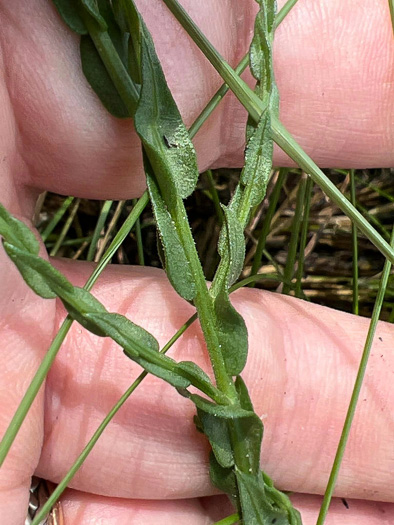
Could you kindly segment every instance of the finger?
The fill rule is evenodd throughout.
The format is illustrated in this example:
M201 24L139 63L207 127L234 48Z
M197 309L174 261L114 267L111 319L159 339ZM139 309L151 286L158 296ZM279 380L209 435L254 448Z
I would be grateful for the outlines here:
M50 2L39 0L33 4L22 0L15 0L12 4L3 0L0 4L1 42L8 88L20 134L19 142L25 165L21 175L29 185L62 193L94 198L126 198L139 195L145 186L141 168L140 149L130 121L118 121L107 114L83 78L78 51L78 38L67 30ZM312 4L300 1L278 30L275 42L275 70L281 96L281 119L320 166L363 167L393 165L393 51L390 17L386 0L364 0L362 9L355 9L350 2L318 0ZM221 83L220 78L183 31L162 2L155 0L139 0L139 5L153 34L168 81L187 124L194 120ZM221 0L200 3L184 0L183 5L223 56L234 66L246 52L251 38L257 4L252 0L243 3ZM242 164L246 113L232 95L228 95L195 139L201 170L214 166L236 166ZM289 161L284 154L276 150L274 163L281 166Z
M262 452L262 466L282 489L323 494L339 438L368 327L368 320L284 296L248 289L233 294L234 303L246 320L250 338L250 355L243 376L249 386L257 414L264 418L265 430ZM103 435L70 486L108 496L169 499L213 494L208 474L208 445L203 436L195 431L193 422L194 406L159 379L148 377L132 396ZM57 482L66 472L106 413L139 373L140 368L129 361L112 341L89 335L75 324L52 370L47 384L45 441L38 471L45 478ZM392 419L394 358L391 349L394 342L393 326L381 322L378 330L337 487L337 496L392 501L393 457L391 449L394 427ZM154 334L163 345L193 312L192 308L178 297L169 285L163 272L153 269L116 267L107 272L94 291L110 310L119 311ZM194 324L170 352L173 358L190 360L209 370L208 361L199 327ZM60 260L57 265L69 273L75 285L84 282L91 266L81 263L74 266ZM60 309L59 321L65 316Z
M128 500L102 497L70 490L65 493L61 501L61 506L58 513L62 513L64 525L94 525L102 520L107 525L161 525L190 523L190 525L209 525L232 514L234 510L226 497L220 496L196 499L159 501L155 500ZM375 525L390 524L394 519L394 505L389 503L369 502L358 500L348 500L334 499L331 504L325 525ZM301 513L303 525L315 525L322 499L319 497L299 494L291 497L295 506Z
M0 339L1 343L0 390L0 439L1 439L35 372L50 341L54 325L55 303L51 301L43 301L33 293L23 281L14 265L6 255L0 244ZM37 465L43 436L43 389L38 395L25 421L17 438L0 470L0 522L9 525L19 525L24 522L27 507L30 479ZM5 86L0 77L0 199L2 204L18 217L27 216L32 212L34 201L31 194L11 178L11 171L22 164L16 146L16 126Z
M68 490L62 498L58 513L63 515L64 525L93 525L101 521L107 525L155 525L166 524L183 525L187 523L191 525L209 525L221 518L234 512L227 498L223 496L218 496L214 498L209 498L159 501L155 500L131 500L116 498L106 498L76 491Z

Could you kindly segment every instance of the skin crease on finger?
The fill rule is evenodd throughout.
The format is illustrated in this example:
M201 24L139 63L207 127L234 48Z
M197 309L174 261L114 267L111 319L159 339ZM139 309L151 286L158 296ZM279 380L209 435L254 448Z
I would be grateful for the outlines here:
M101 498L69 490L62 500L61 510L66 523L74 525L130 525L168 525L169 521L174 525L183 525L187 523L191 525L209 525L233 513L233 510L227 499L221 496L179 501L142 501L138 500L130 501L111 498ZM357 500L346 500L346 507L341 499L333 499L325 525L392 525L394 517L394 505L386 503L365 502ZM301 495L292 497L294 505L302 512L303 525L315 525L321 501L320 497Z
M250 389L256 412L264 418L265 428L261 465L282 489L300 492L323 493L344 419L368 326L368 320L284 296L249 289L233 293L234 303L247 322L250 341L250 355L243 376ZM192 404L159 379L149 377L143 382L106 431L71 484L75 488L109 496L143 498L185 498L212 494L207 468L208 452L206 440L194 429ZM79 326L74 325L48 378L46 394L45 442L37 473L57 483L106 413L139 372L139 367L128 360L111 341L87 334ZM337 496L391 501L394 466L392 446L394 426L390 410L394 396L394 358L390 350L394 342L392 326L380 323L337 487ZM111 269L95 289L96 296L112 311L121 312L154 334L162 346L194 311L174 293L162 271L145 268L117 268ZM209 372L208 362L199 328L195 324L169 353L176 359L193 360ZM74 284L81 285L89 274L89 264L58 261L57 265L67 273L71 270ZM65 315L60 307L58 322Z
M277 31L274 51L276 76L281 96L281 119L320 166L350 167L389 166L393 165L393 45L387 0L365 0L356 9L352 3L335 0L329 2L301 0ZM77 37L66 29L49 0L3 2L0 2L1 35L6 80L20 134L20 151L28 168L23 174L26 182L39 188L90 198L129 198L140 194L144 186L140 165L139 147L130 121L119 121L108 115L86 83L80 69ZM139 5L153 34L171 88L187 123L191 123L222 82L160 0L138 0ZM184 6L227 60L234 66L246 52L251 38L257 5L254 1L208 0L202 9L198 2L183 0ZM246 113L232 95L228 96L195 139L201 171L210 166L236 166L242 164ZM287 164L286 156L277 150L274 161L276 165Z

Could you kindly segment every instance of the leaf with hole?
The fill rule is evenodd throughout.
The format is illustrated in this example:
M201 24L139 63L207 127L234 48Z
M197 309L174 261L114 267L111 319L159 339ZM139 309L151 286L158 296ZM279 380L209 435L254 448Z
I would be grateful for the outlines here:
M183 199L189 196L195 188L198 177L198 171L196 157L194 148L175 102L168 87L150 35L143 22L141 21L142 32L141 49L141 72L142 84L139 101L134 121L136 130L141 139L157 180L158 186L163 197L166 202L175 204L178 196Z

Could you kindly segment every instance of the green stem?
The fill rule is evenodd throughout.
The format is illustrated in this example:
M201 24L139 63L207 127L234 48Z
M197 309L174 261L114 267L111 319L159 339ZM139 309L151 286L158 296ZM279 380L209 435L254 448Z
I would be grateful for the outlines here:
M137 243L138 257L139 265L144 266L145 264L144 255L144 251L142 239L141 228L141 223L140 218L138 218L135 225L135 230ZM133 205L137 204L137 199L133 199Z
M86 259L88 261L93 261L97 247L98 242L106 221L113 202L112 200L106 200L103 205L98 219L96 225L90 245Z
M137 378L121 397L102 421L83 450L67 473L57 486L48 499L36 515L31 525L39 525L59 498L84 462L102 434L110 422L119 410L124 404L130 396L146 377L148 373L144 371ZM187 329L197 318L196 313L186 322L166 344L162 349L160 353L165 354Z
M307 178L306 174L302 174L297 193L295 212L292 223L291 233L287 257L284 273L284 280L288 282L292 282L299 238L299 234L301 223L301 219L304 206L305 194ZM288 294L291 288L286 284L283 284L283 293Z
M193 278L196 288L196 295L193 301L198 313L200 322L205 338L212 365L213 370L218 388L234 403L237 398L235 387L231 377L228 376L218 338L212 299L209 293L192 234L188 222L185 218L187 215L182 199L178 198L176 204L170 212L176 226Z
M272 136L273 140L319 185L328 196L357 226L388 260L394 263L394 250L378 233L318 167L309 156L305 153L292 136L274 115L271 116ZM258 122L266 107L249 87L234 71L206 38L184 9L180 6L176 0L163 0L196 44L215 68L246 109L253 120Z
M358 270L358 239L357 228L353 222L351 229L352 243L352 254L353 258L352 265L352 271L353 275L352 282L353 295L352 308L354 314L358 315L359 311L359 293ZM350 170L350 188L351 194L350 199L353 206L356 207L356 192L354 170Z
M208 103L207 105L188 131L192 139L210 115L230 89L227 84L223 84L214 95ZM288 0L276 16L275 21L275 28L278 27L298 0ZM249 64L249 54L247 53L236 67L234 71L239 77Z
M302 169L311 176L315 183L319 185L326 194L356 225L361 232L366 236L391 263L394 263L394 249L378 233L339 190L318 167L309 156L305 153L292 136L280 122L272 115L272 124L273 138L278 145L295 160Z
M270 230L272 219L274 215L281 191L289 169L281 168L279 174L270 198L268 208L263 223L260 235L258 241L253 261L251 272L252 275L256 274L261 266L262 262L262 258L265 247L267 237Z
M41 387L68 332L72 324L72 319L67 316L51 344L31 382L8 427L4 435L0 444L0 468L3 463L13 442ZM148 202L148 197L147 192L145 192L113 240L108 249L83 288L90 291L97 279L116 251L119 245L127 235L134 225L137 218L142 212Z
M52 219L41 234L41 237L44 243L57 225L65 213L72 203L75 197L69 196L64 201L60 207L56 212Z
M391 262L386 260L384 266L379 287L363 352L346 417L329 479L316 525L323 525L329 508L345 449L348 439L361 388L365 374L368 361L382 306L391 269ZM394 226L393 226L390 245L394 248Z
M304 208L300 240L299 254L298 261L297 276L295 290L295 296L300 298L303 294L302 289L302 278L304 270L305 250L307 238L309 222L309 217L313 184L312 178L308 177L305 192L305 197Z
M221 226L223 222L223 212L220 204L220 200L216 189L215 184L211 170L207 170L205 173L206 178L208 182L209 188L209 194L211 197L213 202L217 217L219 225Z
M106 68L108 73L112 80L117 90L130 114L134 116L138 104L139 94L115 48L107 31L102 31L95 22L84 9L80 9L80 15Z
M50 252L50 256L55 256L57 253L70 228L73 221L78 210L80 202L80 199L77 199L74 204L67 219L57 240L54 246Z

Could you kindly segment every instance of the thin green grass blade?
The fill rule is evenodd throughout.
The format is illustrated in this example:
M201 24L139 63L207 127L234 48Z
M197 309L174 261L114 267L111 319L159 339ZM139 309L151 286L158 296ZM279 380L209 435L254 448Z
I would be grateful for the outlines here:
M359 203L357 203L357 207L361 212L366 219L372 224L376 226L377 229L381 231L383 237L388 241L389 241L390 237L390 233L387 229L377 217L373 214L371 214L369 210Z
M304 207L306 185L307 181L307 175L302 174L297 193L295 212L292 223L292 227L288 251L286 263L284 271L284 280L288 282L292 281L294 273L296 260L297 249L299 241L299 235L301 224L301 220ZM283 294L288 294L290 290L288 285L284 283L282 291Z
M282 188L287 176L288 170L289 169L283 168L279 170L279 174L270 198L268 208L264 220L255 253L251 271L252 276L257 273L262 264L262 258L265 247L267 237L270 230L271 223L275 212Z
M302 278L304 271L304 267L305 251L308 231L311 200L313 184L312 178L308 177L306 185L305 193L305 197L303 211L303 216L301 228L299 251L297 273L295 291L295 296L302 299Z
M140 218L138 218L135 225L135 231L137 243L138 259L140 265L143 266L145 265L144 256L144 249L142 240L141 227L141 222ZM137 199L133 199L133 205L135 205L137 201Z
M272 138L305 172L311 176L315 183L319 185L332 201L356 224L358 228L379 250L387 258L394 264L394 250L355 208L313 161L302 149L292 136L273 114L271 118ZM179 4L176 0L163 0L163 1L218 72L246 109L252 119L258 122L262 113L266 109L260 100L244 81L240 78L206 38L184 9Z
M55 256L60 248L73 222L79 207L80 203L80 199L76 199L70 211L69 217L68 217L56 242L49 255L51 256Z
M48 499L36 515L31 525L39 525L41 521L45 518L53 506L58 500L88 456L109 423L131 395L142 382L149 373L143 371L126 391L112 408L100 424L83 450L67 473L56 487ZM181 327L160 351L164 355L197 318L196 313Z
M351 233L352 241L352 254L353 258L352 265L352 289L353 293L352 306L352 310L354 314L358 315L359 311L359 290L358 267L358 240L357 227L352 223ZM356 198L356 191L354 170L350 170L349 177L350 175L350 193L351 191L350 199L353 206L356 207L357 203Z
M67 317L61 326L50 346L27 389L25 394L12 419L4 435L0 444L0 466L1 466L11 447L27 414L51 367L62 344L73 322L71 318ZM136 205L114 239L98 265L88 280L84 288L90 291L107 264L108 264L116 251L134 225L136 220L145 208L148 202L148 196L146 191Z
M74 197L68 196L64 201L44 230L41 234L41 237L44 243L46 241L59 222L74 200Z
M98 242L105 224L113 202L112 200L108 200L104 202L98 219L96 225L90 245L86 259L88 261L93 261L97 247Z
M104 235L101 246L98 249L95 256L94 261L97 262L101 259L102 255L104 252L109 240L112 233L116 226L126 202L124 199L118 202L116 207L107 229Z
M223 212L220 201L211 170L207 170L204 175L208 183L209 191L210 199L211 197L215 209L218 222L219 226L223 224Z
M347 413L333 465L325 493L316 525L323 525L328 512L333 493L339 472L349 435L360 392L365 374L370 353L380 314L386 290L391 268L391 262L386 260L383 270L367 336L358 371ZM394 226L391 235L390 245L394 248Z
M203 124L220 102L229 90L228 84L223 84L210 100L207 105L191 127L189 131L191 138L193 138L199 130ZM279 26L298 0L288 0L276 16L274 24L275 28ZM249 63L249 54L247 53L234 70L237 75L241 75L248 65Z

